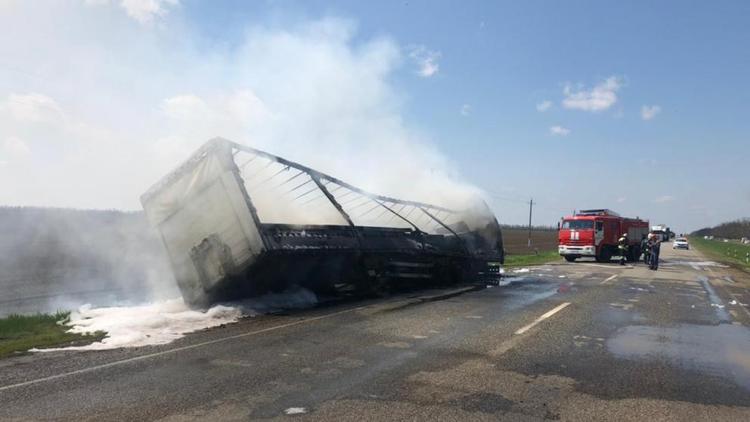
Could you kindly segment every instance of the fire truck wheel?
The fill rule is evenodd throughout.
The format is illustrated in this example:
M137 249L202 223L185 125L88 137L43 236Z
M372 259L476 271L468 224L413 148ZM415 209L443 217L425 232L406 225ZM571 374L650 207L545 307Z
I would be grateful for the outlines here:
M605 248L604 250L603 248L599 255L596 256L596 261L599 262L606 263L611 261L612 253L610 250Z

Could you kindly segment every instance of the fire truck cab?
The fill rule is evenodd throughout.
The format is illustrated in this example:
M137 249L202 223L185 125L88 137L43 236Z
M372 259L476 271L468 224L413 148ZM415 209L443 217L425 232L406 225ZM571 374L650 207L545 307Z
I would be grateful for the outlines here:
M618 247L618 240L622 234L628 233L628 242L629 246L626 258L630 261L636 261L641 253L640 246L641 238L649 233L649 223L638 218L626 218L608 209L595 209L593 210L583 210L572 215L562 218L559 227L559 254L564 257L567 261L572 262L581 257L593 257L599 262L608 262L615 255L620 255Z

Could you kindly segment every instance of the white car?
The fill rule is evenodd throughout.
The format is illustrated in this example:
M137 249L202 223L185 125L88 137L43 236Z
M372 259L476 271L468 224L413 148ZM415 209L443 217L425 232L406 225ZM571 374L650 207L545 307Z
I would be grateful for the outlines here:
M688 242L686 238L676 238L673 242L673 249L684 249L689 250L689 246Z

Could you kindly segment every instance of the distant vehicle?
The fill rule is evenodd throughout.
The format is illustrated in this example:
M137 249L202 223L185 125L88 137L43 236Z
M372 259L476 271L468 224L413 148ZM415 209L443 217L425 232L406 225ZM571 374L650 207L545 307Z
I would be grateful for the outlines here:
M684 249L689 250L689 244L687 239L683 237L679 238L676 238L673 243L673 249Z
M568 262L572 262L581 257L593 257L599 262L608 262L614 255L619 255L618 240L623 233L628 233L629 246L627 260L632 261L637 260L641 253L640 244L642 237L649 232L649 222L636 218L627 218L607 209L595 209L591 210L583 210L573 215L562 218L559 227L559 254L565 258Z
M671 229L664 224L658 224L660 225L655 225L651 227L651 233L653 233L662 241L668 241L672 236Z

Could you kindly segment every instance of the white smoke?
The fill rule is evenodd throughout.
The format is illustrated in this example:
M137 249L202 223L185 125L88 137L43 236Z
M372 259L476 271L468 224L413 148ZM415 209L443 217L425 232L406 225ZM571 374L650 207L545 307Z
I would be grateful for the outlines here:
M386 37L358 40L356 22L332 17L302 22L286 27L247 26L243 36L228 45L207 43L206 38L190 29L179 13L162 16L160 26L141 25L116 9L116 5L92 7L74 3L11 2L0 16L0 25L15 36L0 38L0 81L0 162L0 204L94 208L139 209L138 196L203 142L217 136L258 147L319 169L378 193L435 202L459 202L477 190L460 182L450 161L433 147L426 135L402 121L401 108L408 99L395 89L391 79L401 68L405 55L401 43Z
M286 26L248 25L240 38L215 42L193 29L176 7L158 16L158 24L144 26L124 13L114 1L91 6L83 2L42 2L8 1L0 3L0 26L8 36L0 38L0 205L24 205L139 210L138 196L208 139L218 136L263 149L310 166L376 193L461 208L478 190L462 182L450 160L440 153L422 131L403 121L401 108L409 100L391 82L406 59L402 42L388 37L358 38L356 21L338 18L311 19ZM105 255L117 256L121 249L113 242ZM174 288L172 277L164 277L162 282ZM72 234L61 226L59 238Z

